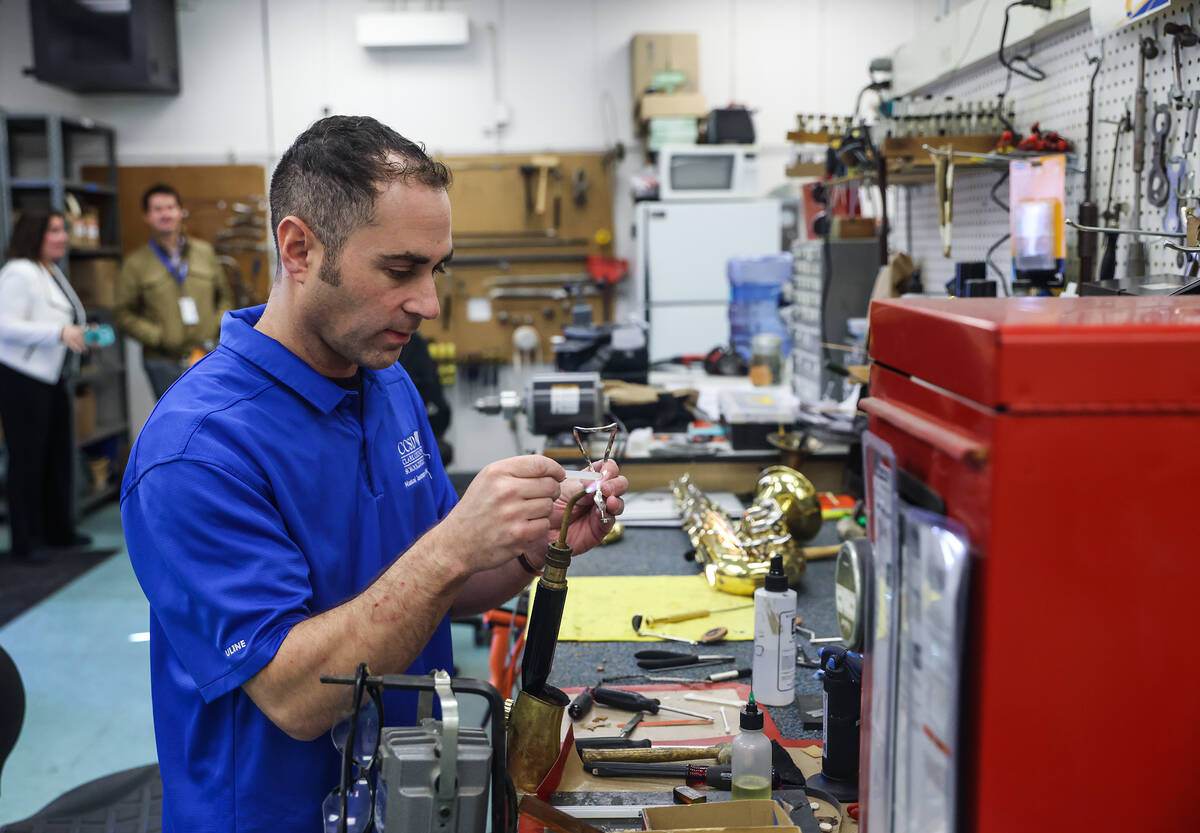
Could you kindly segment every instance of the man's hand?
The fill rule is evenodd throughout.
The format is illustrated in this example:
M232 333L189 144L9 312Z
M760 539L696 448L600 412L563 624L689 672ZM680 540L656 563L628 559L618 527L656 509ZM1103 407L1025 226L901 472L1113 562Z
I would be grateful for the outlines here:
M524 455L498 461L487 466L476 476L457 505L438 528L456 539L450 550L466 560L467 572L474 573L511 563L519 554L528 553L540 560L544 555L547 539L551 532L551 519L565 474L561 464L541 455Z
M585 552L598 544L611 529L612 521L607 524L602 523L593 495L588 495L577 501L574 507L566 541L576 555ZM627 492L629 486L627 478L620 475L617 464L610 460L604 464L602 471L605 476L601 481L597 481L605 503L605 510L611 518L617 516L623 511L624 505L621 496ZM560 496L554 502L554 510L550 517L549 541L557 539L567 501L575 492L593 483L570 480L564 487ZM540 554L535 566L542 560Z

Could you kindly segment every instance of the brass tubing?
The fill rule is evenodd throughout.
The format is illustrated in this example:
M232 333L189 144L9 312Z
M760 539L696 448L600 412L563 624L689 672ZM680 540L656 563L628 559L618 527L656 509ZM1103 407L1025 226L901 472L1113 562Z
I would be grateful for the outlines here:
M587 495L586 489L581 489L578 493L570 498L567 503L564 512L559 535L555 545L560 548L567 549L567 544L566 539L571 517L574 507L578 500Z

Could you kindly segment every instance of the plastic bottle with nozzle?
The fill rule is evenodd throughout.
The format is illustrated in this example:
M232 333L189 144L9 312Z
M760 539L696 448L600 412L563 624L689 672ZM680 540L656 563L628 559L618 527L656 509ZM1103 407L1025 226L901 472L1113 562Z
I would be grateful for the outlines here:
M755 614L755 640L752 667L752 687L761 704L773 706L783 706L793 704L796 650L793 629L796 613L797 594L789 588L782 557L778 555L771 558L771 566L763 587L757 589L754 594Z
M731 743L732 800L770 799L772 788L772 748L770 742L763 733L764 715L757 705L752 690L747 704L740 714L740 732Z

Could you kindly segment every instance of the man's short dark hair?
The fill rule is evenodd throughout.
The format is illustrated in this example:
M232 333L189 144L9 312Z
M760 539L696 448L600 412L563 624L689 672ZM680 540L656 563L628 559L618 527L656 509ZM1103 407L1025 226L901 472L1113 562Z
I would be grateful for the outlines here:
M159 183L153 185L145 191L142 197L142 209L144 214L148 212L151 197L155 195L169 195L173 197L178 205L182 206L182 201L178 192L175 188L164 183Z
M5 255L6 259L22 258L36 261L40 260L43 240L53 217L64 218L63 213L55 211L24 211L15 224Z
M281 158L271 178L270 197L272 231L278 249L278 225L285 216L293 215L304 221L324 246L325 252L321 278L336 283L336 265L346 241L355 230L371 222L380 185L399 180L441 190L449 188L451 176L447 166L430 158L421 145L406 138L374 118L363 116L330 116L316 122L297 138Z

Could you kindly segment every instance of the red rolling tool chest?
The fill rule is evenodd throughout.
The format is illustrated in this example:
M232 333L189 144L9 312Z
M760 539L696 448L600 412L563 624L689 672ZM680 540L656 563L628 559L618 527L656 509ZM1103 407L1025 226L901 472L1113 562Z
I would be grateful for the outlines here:
M896 465L943 498L947 516L965 528L971 547L958 761L957 833L1011 833L1015 831L1200 830L1200 661L1196 646L1200 607L1200 298L1124 297L1107 298L916 299L875 302L871 309L871 389L864 403L872 432L892 447Z

